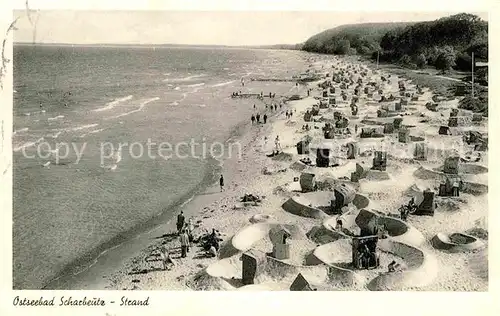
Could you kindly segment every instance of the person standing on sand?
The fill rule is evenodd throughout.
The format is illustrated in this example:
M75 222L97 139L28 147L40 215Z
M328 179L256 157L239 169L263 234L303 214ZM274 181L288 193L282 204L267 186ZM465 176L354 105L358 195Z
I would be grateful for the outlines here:
M267 121L267 114L264 114L263 118L264 122L265 125Z
M176 225L178 233L179 234L180 234L182 229L183 229L185 222L185 218L182 211L181 211L179 215L177 217L177 221Z
M186 230L189 238L189 242L192 242L194 239L193 233L194 229L194 225L192 221L192 219L191 217L188 221L188 223L186 225Z
M210 247L210 248L208 252L208 255L211 257L217 257L218 254L217 251L216 247L213 245L211 246Z
M277 153L279 153L281 150L281 146L280 142L279 135L277 135L275 140L275 144Z
M253 114L251 117L252 125L255 123L255 117Z
M256 108L256 105L254 103L253 107L255 111Z
M221 192L224 191L224 180L223 175L221 175L219 180L220 188Z
M187 255L188 250L189 246L189 239L185 231L186 230L182 230L179 237L181 245L181 258L185 258Z
M160 247L160 254L163 264L163 269L166 270L170 270L169 268L169 264L173 266L175 264L171 257L170 256L170 252L166 245L162 245L162 247Z
M260 116L259 112L256 116L256 119L257 123L260 123Z

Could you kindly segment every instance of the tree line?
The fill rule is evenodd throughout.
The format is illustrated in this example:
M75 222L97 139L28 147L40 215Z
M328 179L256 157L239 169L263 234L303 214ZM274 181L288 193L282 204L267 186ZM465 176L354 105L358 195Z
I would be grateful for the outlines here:
M378 58L382 62L397 63L405 67L417 69L432 66L441 71L445 72L453 68L458 70L471 71L471 55L473 51L476 59L488 60L488 23L475 15L466 13L461 13L433 21L410 23L374 23L342 26L322 32L308 39L303 46L303 50L311 52L344 55L348 54L367 55L374 59Z

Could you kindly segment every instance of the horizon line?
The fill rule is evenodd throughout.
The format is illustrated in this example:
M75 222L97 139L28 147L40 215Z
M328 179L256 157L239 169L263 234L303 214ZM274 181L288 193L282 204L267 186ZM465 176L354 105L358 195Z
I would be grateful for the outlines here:
M235 48L244 47L266 47L289 46L294 46L303 44L304 43L282 44L242 44L238 45L218 44L184 44L164 43L158 44L160 43L65 43L61 43L27 42L13 42L13 45L35 45L68 46L171 46L180 46L203 47L237 47Z

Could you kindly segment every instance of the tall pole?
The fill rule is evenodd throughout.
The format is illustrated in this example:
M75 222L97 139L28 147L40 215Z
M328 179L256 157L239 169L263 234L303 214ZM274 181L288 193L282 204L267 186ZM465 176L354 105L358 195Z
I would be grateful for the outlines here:
M471 92L472 90L472 98L474 98L474 64L475 66L474 57L474 52L472 52L472 75L471 79L472 85Z
M376 68L378 69L379 65L379 49L377 52L377 64Z

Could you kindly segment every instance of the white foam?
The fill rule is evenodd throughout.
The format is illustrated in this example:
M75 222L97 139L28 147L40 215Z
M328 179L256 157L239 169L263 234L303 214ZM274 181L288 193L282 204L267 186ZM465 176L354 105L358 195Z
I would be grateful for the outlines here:
M99 125L96 123L94 124L90 124L76 127L68 129L63 130L66 131L77 131L85 129L88 129Z
M206 107L206 104L199 104L201 105L197 105L200 107Z
M87 134L92 134L100 132L104 130L105 129L99 129L97 130L91 131Z
M197 83L199 84L195 84L187 85L187 87L200 87L206 84L204 83Z
M173 89L175 90L180 90L181 88L180 87L176 87L176 88Z
M232 80L230 81L224 82L213 85L212 87L219 87L223 86L228 85L236 81L237 80Z
M48 118L49 122L51 120L56 120L61 118L65 118L64 117L63 115L60 115L52 118Z
M13 133L13 135L16 135L18 133L25 132L29 130L29 128L25 127L27 128L22 128L18 130L15 130Z
M44 140L43 136L41 139L40 137L37 141L33 142L29 142L24 144L20 146L15 147L13 150L15 152L17 152L25 148L27 148L35 145Z
M125 116L141 111L147 104L160 99L159 97L156 97L146 100L139 104L139 107L135 110L130 111L119 115L108 118L107 119L107 120L121 117Z
M109 110L113 108L121 103L129 100L133 98L132 94L131 96L130 94L129 96L118 98L112 101L107 103L104 107L92 110L95 112L99 112Z
M198 78L206 76L206 74L197 74L199 75L186 76L188 77L180 78L167 78L162 81L166 82L178 82L189 81Z

